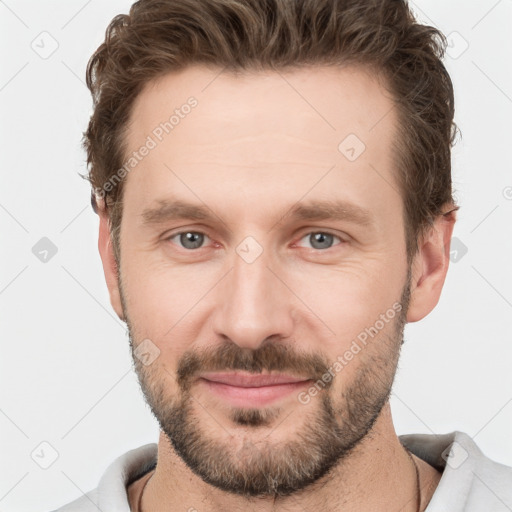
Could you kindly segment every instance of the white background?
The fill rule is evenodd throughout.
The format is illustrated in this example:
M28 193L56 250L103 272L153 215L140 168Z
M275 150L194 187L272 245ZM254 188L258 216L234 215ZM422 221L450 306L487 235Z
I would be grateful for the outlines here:
M0 511L50 511L96 486L103 471L117 456L130 449L157 440L158 426L144 403L131 363L125 328L111 310L96 245L98 220L89 206L89 185L77 175L86 171L80 142L92 105L84 83L86 61L102 41L107 24L115 14L128 11L130 1L69 0L46 1L0 0L1 65L0 70L0 168L3 176L0 191L1 258L0 287L1 326L0 393L0 430L1 436ZM406 340L392 400L397 433L444 433L459 429L471 435L487 456L512 466L512 339L510 323L512 316L512 186L511 155L512 79L511 66L512 30L512 1L419 0L414 4L420 20L439 27L452 42L446 62L456 89L456 119L463 135L453 153L455 194L461 206L455 231L460 251L450 269L442 297L436 310L420 323L406 326ZM50 238L58 252L44 264L31 250L42 237ZM58 42L58 49L45 59L33 50L48 51ZM35 463L50 463L54 449L59 456L47 470Z

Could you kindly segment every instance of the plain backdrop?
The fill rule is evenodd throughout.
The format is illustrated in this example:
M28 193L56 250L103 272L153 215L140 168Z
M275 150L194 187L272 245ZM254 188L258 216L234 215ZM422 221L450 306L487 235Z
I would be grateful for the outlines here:
M0 380L0 430L1 436L0 511L50 511L96 486L103 471L120 453L158 439L157 424L144 402L132 369L125 328L111 310L97 248L98 219L89 206L89 185L78 176L86 171L80 140L91 111L91 99L84 83L86 62L103 39L106 26L113 16L129 9L130 1L70 0L0 0L1 65L0 70L0 167L2 174L0 193L1 258L0 285L1 331ZM512 176L511 165L512 69L512 0L418 0L413 5L421 21L439 27L451 41L446 62L456 90L456 120L463 135L453 152L453 176L457 199L461 207L452 245L452 262L439 306L424 320L406 327L406 340L392 398L392 407L398 433L443 433L460 430L470 434L488 457L512 466L512 338L510 322L512 318Z

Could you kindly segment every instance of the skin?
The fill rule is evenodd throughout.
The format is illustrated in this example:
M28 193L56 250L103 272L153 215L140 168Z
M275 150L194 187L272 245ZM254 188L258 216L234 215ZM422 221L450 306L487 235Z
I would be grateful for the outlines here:
M374 77L357 67L300 69L287 72L260 72L237 76L197 65L150 83L137 98L126 138L128 153L140 147L155 128L192 95L199 103L126 177L119 263L115 260L107 213L100 211L99 247L112 305L119 317L128 321L134 346L148 338L161 352L151 366L138 365L138 375L152 390L161 389L167 403L182 397L176 372L186 351L214 350L227 341L251 352L270 342L288 346L294 353L314 354L331 363L350 348L351 342L401 298L408 277L402 202L395 177L392 144L397 121L390 96ZM416 511L416 472L395 431L387 400L371 429L326 476L289 496L243 496L227 492L204 481L186 465L162 431L158 446L158 464L145 489L142 501L142 510L270 511L335 510L354 511L387 510ZM264 408L271 416L269 424L257 427L245 426L233 422L233 407L196 380L190 386L192 412L204 436L222 445L228 456L251 455L263 446L277 454L285 442L293 440L320 414L323 396L331 397L338 422L347 422L345 395L365 368L378 359L388 362L372 386L386 391L393 380L401 340L395 320L383 326L376 337L335 376L330 387L303 405L294 392ZM449 265L449 247L455 216L441 216L421 239L411 267L410 302L403 321L414 322L424 318L437 304ZM368 211L372 222L363 226L347 220L292 220L286 215L294 205L327 199L348 201ZM148 225L141 214L167 198L207 205L215 220L176 219ZM441 475L433 468L414 456L420 472L422 510L426 507ZM351 163L337 148L348 134L356 134L367 149ZM180 246L180 237L169 238L182 231L206 233L202 248L191 250ZM263 251L250 264L236 251L240 243L250 235ZM320 232L334 234L330 248L314 248L309 235ZM130 486L130 499L134 499L144 480Z

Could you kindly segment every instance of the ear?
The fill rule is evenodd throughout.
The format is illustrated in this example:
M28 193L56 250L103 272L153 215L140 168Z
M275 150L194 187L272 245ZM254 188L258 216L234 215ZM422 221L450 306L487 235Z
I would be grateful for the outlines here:
M124 317L120 294L118 279L118 266L115 258L111 236L109 216L105 210L98 210L98 214L100 219L99 228L98 248L100 253L106 282L109 292L111 305L121 320L124 321Z
M433 225L419 241L418 246L418 251L413 259L411 273L411 294L407 318L407 322L416 322L428 315L438 303L449 265L450 257L450 243L455 222L455 209L445 214L439 215Z

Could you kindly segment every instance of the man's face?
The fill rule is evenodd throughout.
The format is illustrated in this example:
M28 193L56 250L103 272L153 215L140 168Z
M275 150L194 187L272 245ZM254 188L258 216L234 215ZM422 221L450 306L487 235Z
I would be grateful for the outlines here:
M229 492L254 496L287 495L319 479L367 435L389 397L401 344L409 287L402 205L391 148L397 120L387 93L371 76L355 68L314 68L285 73L261 72L238 76L196 67L164 77L144 90L137 99L126 140L128 156L152 139L151 150L128 175L124 190L120 269L123 312L130 328L132 349L151 353L148 360L134 355L135 366L146 398L175 451L203 480ZM169 133L156 129L177 110L179 119ZM271 374L277 381L257 381L251 377ZM197 102L193 108L181 108L191 96ZM197 216L185 204L205 210Z

